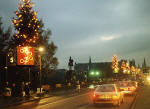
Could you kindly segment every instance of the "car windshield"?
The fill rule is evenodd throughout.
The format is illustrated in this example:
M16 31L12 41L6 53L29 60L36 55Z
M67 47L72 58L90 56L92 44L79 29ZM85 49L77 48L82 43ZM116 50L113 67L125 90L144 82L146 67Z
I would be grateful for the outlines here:
M107 85L109 86L105 85L107 86L103 85L101 86L100 86L96 88L96 92L111 92L115 91L115 89L113 85Z

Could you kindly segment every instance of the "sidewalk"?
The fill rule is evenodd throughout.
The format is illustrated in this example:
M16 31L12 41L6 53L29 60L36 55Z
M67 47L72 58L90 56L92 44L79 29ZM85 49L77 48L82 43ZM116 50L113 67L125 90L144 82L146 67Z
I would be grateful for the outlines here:
M150 109L150 85L148 86L149 85L141 87L137 96L134 105L133 103L133 108L131 109Z
M57 96L68 97L78 95L78 93L74 91L76 90L74 89L68 89L64 90L55 90L50 92L46 94L43 94L45 95L40 97L36 95L38 94L32 94L30 98L22 97L24 98L18 98L20 97L16 98L8 97L6 98L0 97L0 109L3 107L6 107L14 105L18 105L24 103L33 101L45 98ZM86 88L82 88L80 94L87 92L89 90Z

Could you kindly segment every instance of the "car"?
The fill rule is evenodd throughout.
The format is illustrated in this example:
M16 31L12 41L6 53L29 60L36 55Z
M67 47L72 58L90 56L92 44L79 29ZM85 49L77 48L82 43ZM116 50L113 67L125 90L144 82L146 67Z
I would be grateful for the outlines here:
M120 91L124 93L126 95L134 95L136 90L136 87L134 86L132 81L119 81L117 84L117 85L120 89Z
M90 84L88 88L92 90L94 90L99 86L101 85L98 85Z
M138 82L136 81L131 81L131 83L136 89L137 91L138 87Z
M93 103L96 104L105 104L107 103L112 104L116 106L120 106L121 102L122 104L124 100L124 96L123 93L119 91L119 89L116 84L104 84L99 86L95 89L95 90L93 94Z

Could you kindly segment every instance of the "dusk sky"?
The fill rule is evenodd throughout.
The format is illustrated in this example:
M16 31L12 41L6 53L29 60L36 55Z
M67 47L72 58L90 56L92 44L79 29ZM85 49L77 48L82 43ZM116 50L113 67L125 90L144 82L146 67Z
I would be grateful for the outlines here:
M58 46L58 49L56 55L58 58L60 64L59 64L58 68L67 68L67 63L71 55L76 63L84 63L89 61L89 56L91 56L93 62L100 62L111 61L114 53L116 53L119 59L135 59L137 64L141 65L145 57L148 65L150 65L150 0L33 0L35 5L34 10L38 12L38 18L43 20L46 29L49 28L52 32L51 40ZM20 0L0 0L0 16L2 17L3 25L5 28L11 25L13 27L12 22L11 24L12 17L16 17L14 13L18 8L18 4Z

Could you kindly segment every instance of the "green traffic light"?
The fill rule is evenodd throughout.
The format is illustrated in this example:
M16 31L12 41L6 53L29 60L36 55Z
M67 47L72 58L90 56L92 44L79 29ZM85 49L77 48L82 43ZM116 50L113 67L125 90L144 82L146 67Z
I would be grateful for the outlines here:
M96 75L99 75L99 72L96 72Z
M89 73L92 75L94 75L94 72Z

